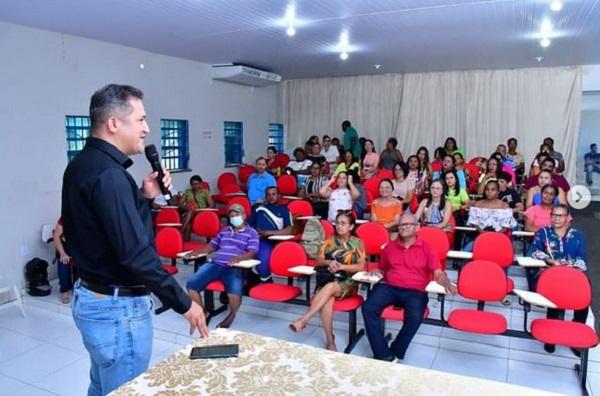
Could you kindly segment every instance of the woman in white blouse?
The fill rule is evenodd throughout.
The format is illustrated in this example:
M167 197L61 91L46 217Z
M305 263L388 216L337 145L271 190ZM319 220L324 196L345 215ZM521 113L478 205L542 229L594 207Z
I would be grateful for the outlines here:
M339 210L352 210L353 202L360 197L360 193L353 183L351 176L348 176L346 172L340 172L337 176L333 176L329 181L329 182L322 187L319 192L321 196L329 201L328 220L332 223L334 223ZM338 186L335 188L333 187L334 183Z

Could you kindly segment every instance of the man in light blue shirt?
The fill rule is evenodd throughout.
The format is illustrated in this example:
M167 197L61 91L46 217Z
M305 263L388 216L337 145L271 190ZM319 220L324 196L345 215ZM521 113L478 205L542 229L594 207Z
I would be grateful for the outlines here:
M256 159L256 172L249 177L247 184L248 194L248 198L251 204L254 205L262 202L265 198L266 191L268 187L277 186L276 180L270 173L266 172L267 166L267 161L263 156Z

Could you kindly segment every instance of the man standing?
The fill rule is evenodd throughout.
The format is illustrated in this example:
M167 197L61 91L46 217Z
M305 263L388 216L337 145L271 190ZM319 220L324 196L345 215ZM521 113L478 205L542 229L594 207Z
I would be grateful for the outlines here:
M386 246L382 253L379 267L376 271L382 276L382 282L377 285L362 307L365 326L370 345L375 359L390 361L404 358L407 348L423 320L424 312L428 302L428 296L425 289L432 277L450 293L456 293L456 287L450 283L433 248L417 236L418 222L414 215L407 213L402 216L397 239ZM389 347L382 330L380 314L389 305L399 306L405 310L403 326L396 338Z
M146 370L151 356L153 336L151 291L159 298L163 305L183 314L190 324L190 335L197 328L203 337L208 335L203 311L163 269L155 249L149 202L160 194L156 172L145 176L141 190L126 170L134 162L127 156L144 152L144 140L149 132L143 102L143 92L131 86L110 84L95 92L90 102L91 135L81 153L68 165L63 178L62 201L62 214L68 250L77 264L80 276L74 292L73 317L91 359L89 395L105 395ZM166 171L163 181L168 188L171 182L170 174Z
M600 153L597 152L597 144L590 144L590 152L586 153L584 157L585 164L586 180L586 184L591 187L593 183L593 179L592 177L593 173L600 173Z
M277 185L275 178L270 173L266 172L267 166L267 161L263 156L256 159L256 171L249 178L247 184L248 194L248 198L251 204L254 205L263 201L267 188Z
M554 142L553 138L549 137L546 137L543 142L543 144L545 144L549 147L550 151L548 153L556 162L556 168L555 170L557 174L562 174L565 168L564 158L563 154L557 151L555 151L554 146Z
M344 151L352 151L354 158L360 158L362 151L359 141L359 137L358 133L355 128L351 127L351 122L348 120L343 121L341 128L344 133L343 140Z

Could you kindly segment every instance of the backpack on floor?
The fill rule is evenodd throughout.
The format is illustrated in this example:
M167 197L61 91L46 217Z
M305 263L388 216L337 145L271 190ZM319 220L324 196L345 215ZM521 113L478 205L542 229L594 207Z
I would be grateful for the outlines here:
M32 296L48 296L51 292L51 286L49 285L47 267L48 269L48 262L39 258L34 258L25 264L24 270L25 272L26 284L27 292Z
M322 243L325 239L325 232L320 220L318 219L309 219L306 223L303 231L301 237L300 243L304 248L309 258L314 259L317 257L320 247Z

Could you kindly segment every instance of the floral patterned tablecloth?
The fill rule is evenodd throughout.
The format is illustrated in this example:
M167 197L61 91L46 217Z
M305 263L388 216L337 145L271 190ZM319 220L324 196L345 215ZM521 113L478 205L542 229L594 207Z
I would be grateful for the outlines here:
M150 395L171 396L216 395L269 395L273 396L296 395L308 396L313 395L476 395L539 395L549 393L499 382L467 377L334 352L248 333L216 328L207 339L199 339L113 392L112 396L146 396ZM191 347L227 343L239 343L240 353L238 358L196 360L189 360Z

